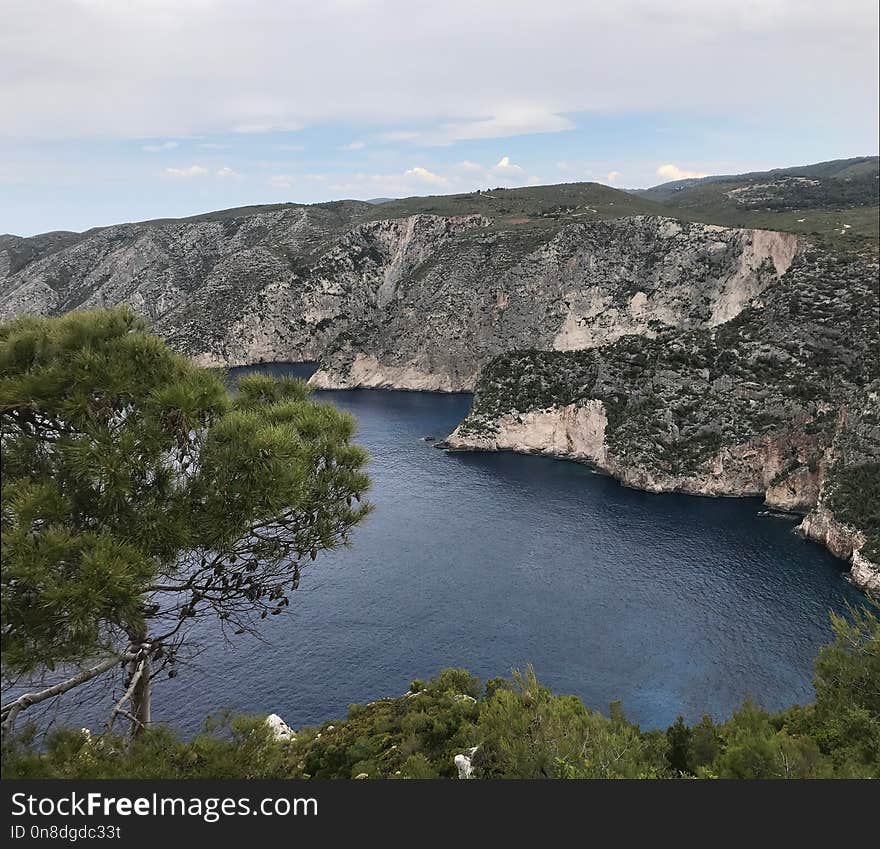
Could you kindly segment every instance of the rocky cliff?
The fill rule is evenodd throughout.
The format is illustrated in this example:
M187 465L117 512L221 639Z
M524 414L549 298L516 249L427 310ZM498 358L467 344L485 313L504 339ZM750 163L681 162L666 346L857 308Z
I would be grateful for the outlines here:
M710 327L728 320L789 268L797 249L796 236L768 231L738 230L643 216L593 221L531 222L501 225L482 215L441 216L422 214L387 220L363 220L364 205L350 202L309 207L287 206L247 215L123 225L80 235L64 234L27 240L4 237L0 244L0 318L23 313L57 314L73 309L125 303L144 314L173 345L205 365L237 365L260 361L319 360L322 365L313 382L322 388L385 387L449 391L472 390L482 367L495 355L520 348L574 350L604 345L624 335Z
M880 307L876 264L843 260L809 249L796 258L789 271L731 320L717 326L680 333L625 337L601 348L569 352L523 351L496 358L482 372L471 413L446 442L453 449L510 450L549 454L587 462L634 488L710 495L762 495L770 507L807 515L800 530L853 563L852 579L867 588L877 588L880 544L880 425L877 404L880 369Z

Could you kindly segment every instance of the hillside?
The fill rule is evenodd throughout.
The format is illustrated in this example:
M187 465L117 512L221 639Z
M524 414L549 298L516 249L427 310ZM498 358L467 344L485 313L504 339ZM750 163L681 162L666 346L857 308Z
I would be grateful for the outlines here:
M735 175L712 176L666 183L644 190L632 190L633 196L677 209L685 216L726 226L778 229L810 236L827 246L876 256L878 245L878 205L880 201L880 158L874 156L831 161L817 164Z

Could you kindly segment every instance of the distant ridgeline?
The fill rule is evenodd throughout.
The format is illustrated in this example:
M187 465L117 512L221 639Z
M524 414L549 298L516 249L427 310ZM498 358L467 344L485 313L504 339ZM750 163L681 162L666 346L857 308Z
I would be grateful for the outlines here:
M529 450L593 463L632 487L721 495L763 495L770 506L806 515L799 529L850 562L852 579L862 587L880 589L880 444L878 410L880 296L878 292L878 157L864 157L767 172L681 181L631 193L588 182L375 202L343 201L308 206L289 204L232 209L189 218L116 225L81 233L53 233L27 238L0 235L0 318L125 303L140 311L173 346L205 365L227 366L264 361L319 361L313 385L326 388L375 387L477 392L473 412L448 440L452 448Z

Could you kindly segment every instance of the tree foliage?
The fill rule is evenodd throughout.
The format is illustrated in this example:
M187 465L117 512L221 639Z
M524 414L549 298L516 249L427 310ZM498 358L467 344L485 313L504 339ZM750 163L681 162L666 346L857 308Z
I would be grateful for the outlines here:
M369 508L359 500L368 487L364 450L351 444L355 421L331 406L311 402L305 383L253 375L240 379L232 393L218 372L196 367L146 331L143 321L126 309L70 313L60 318L25 317L0 326L0 426L2 430L2 641L4 674L39 677L56 668L116 656L131 662L127 687L140 668L141 688L161 667L174 665L198 620L217 619L227 636L252 630L260 619L283 612L304 568L322 550L341 546Z

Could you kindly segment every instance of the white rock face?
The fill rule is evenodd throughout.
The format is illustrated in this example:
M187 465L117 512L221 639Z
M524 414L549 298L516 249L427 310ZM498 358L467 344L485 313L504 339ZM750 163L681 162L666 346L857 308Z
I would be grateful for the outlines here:
M471 779L473 776L473 767L472 760L475 753L479 746L468 749L466 754L459 754L454 757L454 763L457 768L459 779Z
M807 538L823 544L836 556L851 562L850 577L853 584L864 590L880 593L880 566L861 554L860 550L865 542L864 534L836 520L832 512L826 507L820 504L806 516L797 528L797 532Z
M769 231L753 230L748 243L741 254L738 266L728 278L724 280L713 306L709 325L714 326L733 319L754 298L764 289L759 271L767 261L771 261L777 276L781 276L788 270L797 252L798 242L797 237L792 234Z
M607 462L607 449L605 443L606 418L603 402L594 400L584 404L504 416L497 420L497 432L481 436L463 433L459 427L446 440L450 448L482 450L512 450L520 452L542 454L589 462L605 469Z
M880 592L880 566L862 555L857 549L853 554L850 577L854 584L865 590L870 591L876 594Z
M266 717L265 723L269 730L272 737L276 740L284 742L293 742L296 738L294 730L284 722L278 714L271 714Z
M321 389L373 388L425 391L453 392L473 388L477 377L476 373L468 375L452 375L448 373L424 373L414 366L403 366L383 365L373 356L357 352L348 372L343 375L336 375L320 369L310 378L309 382L313 387Z

